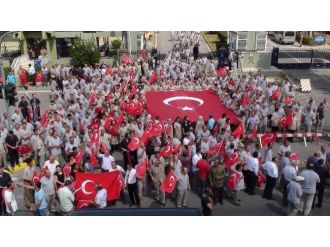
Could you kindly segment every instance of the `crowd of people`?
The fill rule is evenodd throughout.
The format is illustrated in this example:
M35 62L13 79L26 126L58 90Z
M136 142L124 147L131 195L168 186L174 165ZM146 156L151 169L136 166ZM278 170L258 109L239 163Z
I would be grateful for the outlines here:
M22 97L12 116L3 115L0 122L0 162L1 214L14 215L18 208L15 198L14 184L9 175L15 166L20 166L20 156L27 165L22 175L25 208L39 215L46 215L59 212L66 216L76 207L75 194L71 187L77 172L111 172L117 170L121 171L129 196L129 204L139 208L144 197L149 195L165 207L167 198L175 198L176 207L189 207L189 190L196 192L201 199L203 215L211 215L213 206L220 202L221 206L227 197L236 207L241 205L240 192L244 190L253 197L257 185L262 186L262 174L266 177L263 198L273 201L273 191L277 183L283 194L283 206L288 208L288 215L304 214L309 216L315 202L322 208L323 195L330 168L330 156L325 145L309 157L305 169L299 169L299 162L292 157L293 152L289 140L282 140L278 150L274 150L274 142L262 148L258 142L254 143L250 135L257 129L258 133L275 132L289 133L310 132L322 132L328 103L326 99L318 104L312 97L305 106L296 100L293 86L286 80L270 84L262 74L248 75L240 73L235 64L229 72L216 61L204 57L195 59L188 54L188 59L181 59L184 51L170 51L163 61L156 62L149 53L134 60L124 60L118 65L110 66L103 64L76 66L54 65L50 70L51 101L45 113L40 112L42 102L33 94ZM159 117L148 114L144 94L150 90L173 90L177 89L197 90L209 89L217 93L224 104L235 112L245 132L238 135L233 134L236 128L224 113L220 119L213 118L213 113L205 120L201 115L196 121L187 116L161 121ZM159 123L170 126L169 130L147 139L144 144L132 151L128 146L133 137L144 138L146 130ZM101 184L97 184L95 201L90 201L89 205L98 208L108 207L107 192ZM177 178L176 190L172 193L167 193L160 187L171 170ZM147 157L150 165L144 177L138 177L135 167ZM193 32L190 39L179 34L182 43L197 42L199 36ZM162 149L172 143L177 151L170 155L162 155ZM227 161L234 154L239 154L237 161L228 166ZM99 132L99 143L96 150L92 136ZM41 170L44 175L35 182L35 172ZM282 124L281 118L291 116L291 121ZM82 160L77 159L83 149ZM115 156L122 157L123 163L118 160Z

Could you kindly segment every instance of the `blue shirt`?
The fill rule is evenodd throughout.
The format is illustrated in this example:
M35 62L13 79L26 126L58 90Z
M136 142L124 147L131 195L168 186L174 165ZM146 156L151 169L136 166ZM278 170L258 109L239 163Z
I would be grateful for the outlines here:
M7 78L8 80L8 84L14 85L15 83L15 75L13 74L9 74Z
M208 129L213 129L215 122L214 118L212 118L208 120L208 125L207 123Z
M46 198L44 190L42 188L38 191L39 192L35 191L35 203L37 203L40 199L42 202L38 209L46 209L47 207Z

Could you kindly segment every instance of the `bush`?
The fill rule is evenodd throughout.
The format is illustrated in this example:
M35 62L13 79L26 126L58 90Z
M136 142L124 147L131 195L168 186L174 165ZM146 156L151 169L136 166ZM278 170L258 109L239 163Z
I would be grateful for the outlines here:
M111 41L112 48L115 49L119 49L121 46L121 41L118 39Z
M70 54L73 59L80 64L93 64L98 63L100 58L101 58L100 52L97 47L93 40L84 40L80 38L77 38L74 42L70 50Z
M303 42L302 40L303 45L312 45L313 43L313 37L303 36Z
M7 76L11 71L12 70L10 66L5 66L3 67L5 79Z

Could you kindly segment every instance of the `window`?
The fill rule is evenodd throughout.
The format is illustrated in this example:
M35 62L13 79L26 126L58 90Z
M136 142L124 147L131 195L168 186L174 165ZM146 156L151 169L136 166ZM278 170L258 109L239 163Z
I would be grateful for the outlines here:
M56 41L57 56L58 58L65 57L69 57L70 55L70 49L75 39L76 38L57 38Z
M247 40L248 32L238 32L237 35L237 50L242 51L246 51L247 47Z
M142 46L141 48L142 41L141 37L142 37L139 33L137 36L137 48L138 50L143 48Z
M264 51L266 50L266 46L267 34L264 32L259 32L258 34L257 32L256 39L256 50L259 51Z
M295 36L295 33L291 31L287 31L289 32L285 32L285 36L292 36L290 37Z
M110 34L111 37L115 37L116 36L116 32L115 31L111 31Z

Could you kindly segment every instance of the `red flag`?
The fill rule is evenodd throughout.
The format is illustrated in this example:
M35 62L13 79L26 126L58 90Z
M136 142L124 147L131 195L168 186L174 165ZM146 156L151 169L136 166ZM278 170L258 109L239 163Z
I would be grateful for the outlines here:
M112 94L110 91L105 97L104 101L107 102L111 100L112 98Z
M97 96L96 97L96 93L97 92L93 91L90 96L89 101L88 99L88 104L89 106L93 105L96 100Z
M181 149L182 145L180 144L178 145L173 149L172 154L177 154Z
M82 151L81 149L75 157L74 156L73 163L77 163L80 164L82 160L82 158L84 154L84 150L82 148Z
M221 144L218 151L219 155L220 155L225 158L227 157L225 150L226 140L224 139L222 139Z
M134 137L134 139L133 137L128 145L128 149L132 151L136 150L139 147L143 145L143 143L138 137Z
M228 84L234 87L236 86L236 84L233 78L229 78L231 79L228 81Z
M95 144L93 143L99 144L100 142L100 135L99 130L94 130L93 134L91 136L91 144Z
M213 130L214 136L218 136L217 135L219 131L219 129L218 124L215 124L215 126Z
M293 152L289 158L290 160L294 161L298 159L300 153L299 152L295 152L294 154Z
M40 182L40 177L38 176L36 171L34 171L32 181L33 185L34 184L38 182Z
M139 56L142 60L146 60L146 55L144 50L140 50L139 55Z
M234 190L241 177L241 174L236 171L237 170L232 170L230 173L227 183L227 188L230 190Z
M227 169L236 164L240 161L239 156L240 155L236 152L233 153L233 154L228 157L225 161L225 168Z
M124 188L123 181L121 176L120 171L111 171L113 172L101 173L76 173L76 188L78 188L76 191L76 200L94 200L96 195L95 186L97 184L101 184L103 188L107 190L107 200L117 200L120 196L120 191Z
M90 161L89 159L90 164L94 166L94 167L98 167L99 166L97 156L96 158L96 153L94 148L91 148Z
M92 205L91 204L89 201L90 200L78 200L77 204L76 205L76 209L80 209L87 208Z
M250 95L246 94L243 96L243 98L241 102L242 107L246 107L249 103L249 99L250 101L249 96Z
M161 135L164 130L164 125L160 122L159 122L153 126L149 133L149 137L148 135L149 138L155 137Z
M249 85L245 92L247 94L248 94L253 91L253 85Z
M220 67L217 73L218 77L225 77L227 73L226 68L224 67L221 68Z
M45 167L41 169L39 176L39 179L41 179L45 174L48 169L48 166L45 166Z
M153 122L151 119L147 124L145 130L146 131L150 132L152 130L153 126Z
M71 166L67 164L66 164L63 169L63 173L66 174L64 175L68 177L71 173Z
M252 136L252 138L256 138L255 139L259 136L257 136L258 125L255 125L253 129Z
M22 155L23 155L27 154L31 152L30 146L26 144L23 144L18 147L18 152Z
M292 104L292 100L291 97L290 97L287 95L286 94L284 101L286 105L291 105Z
M266 180L266 178L260 170L258 173L258 179L256 185L257 187L261 187L263 183L264 184Z
M173 153L173 143L172 141L160 151L159 155L163 157L166 156L171 156Z
M275 132L271 133L268 133L261 136L261 143L263 147L264 147L270 143L276 142L277 137L277 133Z
M165 124L164 127L165 132L167 136L171 136L173 133L173 128L171 124Z
M149 84L155 84L153 83L157 82L158 78L157 73L155 72L153 72L148 81Z
M207 154L212 155L217 152L218 152L221 146L221 143L218 143L212 147L208 150Z
M149 166L148 162L149 164L148 158L145 158L145 159L141 161L137 164L135 170L136 168L136 177L140 179L143 179L146 175L147 167L149 167Z
M113 71L111 67L108 67L105 73L106 75L110 75L110 77L113 73Z
M42 128L46 128L47 124L48 117L49 113L48 114L48 109L47 109L42 116L40 122Z
M162 69L160 69L160 77L163 78L167 75L166 74L164 70Z
M134 62L132 58L127 54L124 54L122 57L122 63L126 65L131 64L135 63Z
M288 124L288 121L286 116L285 116L281 118L280 118L279 122L279 126L282 130L283 129L287 128Z
M281 88L277 88L273 93L270 98L273 100L278 100L280 96L281 92Z
M172 193L175 187L177 182L177 178L172 170L168 173L168 175L167 176L163 182L160 187L160 189L168 193Z
M293 119L295 116L295 114L293 110L291 109L288 114L287 117L287 123L290 127L293 123Z
M245 132L243 124L240 122L240 123L237 127L232 133L232 137L233 136L236 138L241 136L245 134Z

